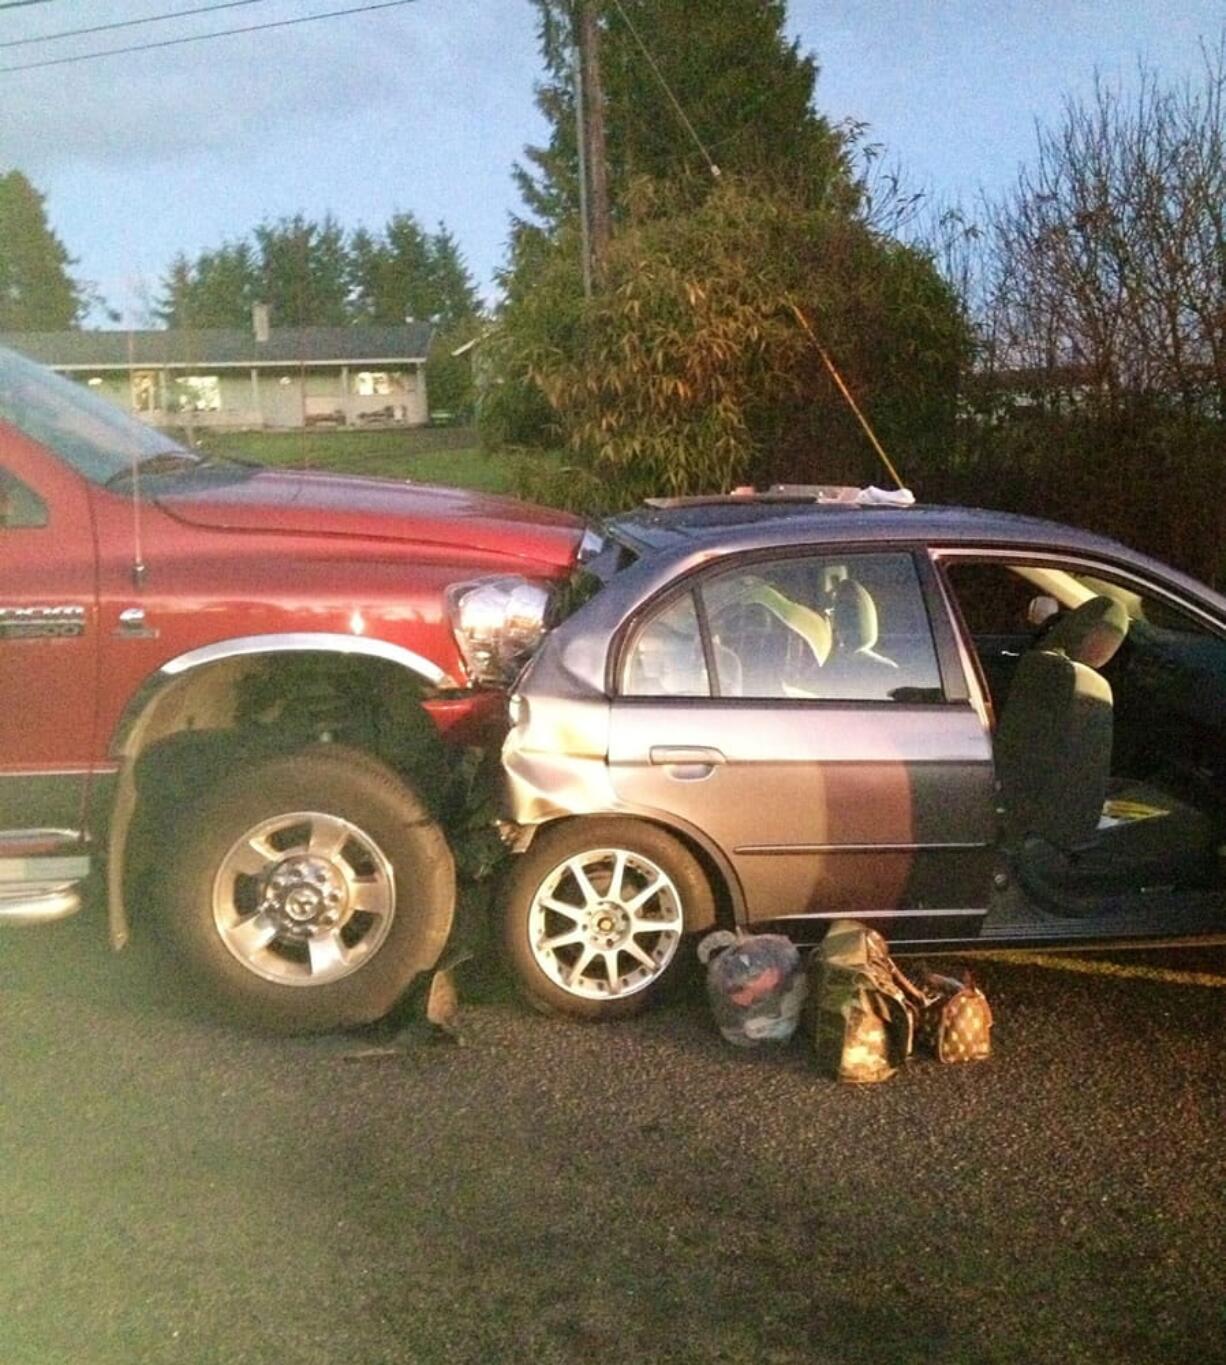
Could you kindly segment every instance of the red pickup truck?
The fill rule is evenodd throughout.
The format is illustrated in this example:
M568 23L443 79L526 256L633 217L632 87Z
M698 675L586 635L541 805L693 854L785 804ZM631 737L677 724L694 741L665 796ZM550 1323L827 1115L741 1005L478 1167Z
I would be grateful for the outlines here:
M456 880L440 799L457 754L502 717L502 687L543 633L553 590L596 545L574 517L497 498L388 480L281 471L210 458L133 419L87 389L0 348L0 923L37 924L73 914L94 887L106 904L111 945L121 947L134 929L167 934L225 1007L284 1030L346 1026L380 1017L437 958L451 928Z

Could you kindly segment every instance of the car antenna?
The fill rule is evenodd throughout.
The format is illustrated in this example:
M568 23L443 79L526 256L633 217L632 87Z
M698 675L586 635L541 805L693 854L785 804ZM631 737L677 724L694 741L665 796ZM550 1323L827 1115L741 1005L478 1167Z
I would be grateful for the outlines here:
M141 511L141 495L139 469L139 461L134 449L132 456L132 490L134 545L134 555L132 567L132 577L134 586L139 589L143 586L147 570L143 555Z
M797 304L789 300L788 306L813 344L840 393L847 403L860 424L877 454L898 488L902 491L906 486L877 437L870 423L861 410L826 349L818 338L806 315Z
M146 573L146 567L143 556L141 512L141 496L138 453L135 444L131 450L131 472L133 512L134 552L132 571L133 584L138 589L142 587ZM134 358L134 338L130 325L127 332L127 343L130 383L134 384L133 372Z

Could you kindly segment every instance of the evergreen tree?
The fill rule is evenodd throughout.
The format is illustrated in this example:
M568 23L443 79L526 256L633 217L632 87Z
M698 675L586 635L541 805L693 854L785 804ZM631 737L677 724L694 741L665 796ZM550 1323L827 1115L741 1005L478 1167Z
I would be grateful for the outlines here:
M430 270L436 303L435 315L441 324L452 327L469 323L481 314L481 302L471 275L465 264L456 239L442 221L430 239Z
M331 215L316 223L299 214L258 226L253 233L258 257L260 300L270 306L273 318L284 326L339 325L349 321L349 262L344 230Z
M68 272L73 263L58 235L49 227L44 206L45 199L22 173L15 170L0 176L0 331L59 330L76 326L86 306L85 289Z
M430 278L430 251L428 237L412 213L396 213L389 220L381 237L360 244L365 265L364 276L359 283L359 307L373 322L398 323L408 318L428 320L435 311L435 300Z
M587 507L623 505L653 493L714 492L744 480L818 482L881 478L862 433L823 367L808 327L832 354L887 443L905 451L909 471L950 436L967 340L958 304L927 258L883 232L882 213L851 168L855 137L835 129L812 105L818 66L785 36L782 0L601 0L601 56L613 228L602 284L585 300L580 279L572 77L573 0L535 0L546 70L537 101L552 126L549 145L530 149L516 177L533 220L517 224L500 323L485 353L498 379L481 401L482 434L492 443L565 446L573 457L560 484L525 482L524 492ZM713 177L643 49L647 50L721 174Z
M192 259L182 253L174 259L162 281L157 313L171 327L249 327L253 303L268 303L274 326L337 325L354 322L397 324L411 318L450 328L480 316L480 300L453 235L442 223L434 234L426 233L411 213L396 213L378 236L361 227L349 236L331 215L317 222L300 214L259 225L249 237L227 242Z
M383 242L363 226L351 233L349 252L349 278L351 309L356 320L364 323L389 321L382 313L381 302L386 296L386 266Z
M453 235L441 222L436 233L427 235L413 214L397 213L389 220L381 237L374 238L364 228L355 233L349 245L355 314L366 320L393 323L409 318L434 322L448 328L476 316L481 309L477 293Z
M690 199L702 198L713 182L704 160L634 36L641 38L700 139L724 174L766 181L816 203L836 191L850 204L854 198L841 135L812 107L818 65L784 33L786 12L783 0L706 0L703 5L677 0L603 0L601 51L611 196L615 208L624 206L631 181L640 176L687 186ZM526 148L526 164L515 167L515 179L532 218L549 231L577 212L577 162L572 69L574 0L534 0L547 78L537 88L537 104L552 128L547 146Z
M245 241L224 243L215 250L202 252L193 264L182 254L176 257L163 284L163 295L156 311L169 326L183 328L242 327L250 324L252 304L261 300L261 273L251 245Z
M168 327L179 328L189 325L190 297L193 285L193 266L185 253L179 251L173 259L166 273L159 283L160 292L154 303L155 316Z

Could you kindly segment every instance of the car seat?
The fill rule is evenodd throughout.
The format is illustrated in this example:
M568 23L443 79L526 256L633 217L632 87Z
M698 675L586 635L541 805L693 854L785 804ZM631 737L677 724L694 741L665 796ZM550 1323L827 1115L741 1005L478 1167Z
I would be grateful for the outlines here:
M1007 832L1015 846L1037 838L1068 854L1093 838L1098 828L1110 778L1112 722L1111 686L1096 671L1057 652L1036 648L1020 659L996 736L995 757Z
M700 641L690 632L676 630L661 620L655 620L645 629L635 643L626 680L626 694L632 696L703 696L711 694Z
M809 687L833 649L832 629L824 614L794 599L756 575L747 575L716 585L707 601L708 615L720 623L711 628L723 694L768 697L817 695L806 688L794 688L791 684L800 674ZM731 684L724 684L726 666Z
M852 671L877 673L881 670L896 670L899 664L875 650L880 634L880 618L876 603L871 594L855 579L844 577L834 585L831 595L831 617L835 646L832 662L842 675Z
M1127 636L1130 622L1126 610L1120 603L1105 595L1098 595L1087 600L1076 608L1061 615L1039 641L1036 648L1061 653L1079 663L1099 671L1112 661Z
M1113 692L1098 670L1110 664L1128 635L1129 617L1121 605L1105 595L1092 598L1061 618L1037 646L1020 660L997 736L996 755L1007 829L1016 847L1030 845L1028 857L1035 859L1035 839L1067 856L1058 873L1049 859L1044 868L1047 889L1090 895L1095 891L1139 889L1168 884L1200 884L1214 874L1218 831L1210 816L1151 783L1112 776Z

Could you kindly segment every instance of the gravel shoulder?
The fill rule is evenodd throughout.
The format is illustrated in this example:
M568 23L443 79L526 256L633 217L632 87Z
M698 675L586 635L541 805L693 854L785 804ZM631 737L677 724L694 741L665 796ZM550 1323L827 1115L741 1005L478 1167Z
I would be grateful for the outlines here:
M1226 991L993 963L976 964L996 1011L995 1057L978 1067L917 1062L892 1082L866 1090L838 1086L816 1075L802 1046L743 1053L720 1042L697 991L637 1022L599 1029L531 1016L496 981L468 982L464 1047L386 1029L368 1038L274 1040L212 1022L163 960L146 949L112 958L96 922L87 919L3 937L0 1012L6 1049L0 1116L0 1357L9 1365L51 1362L565 1362L619 1358L657 1362L992 1361L1205 1361L1226 1359ZM1122 957L1226 975L1226 951Z

